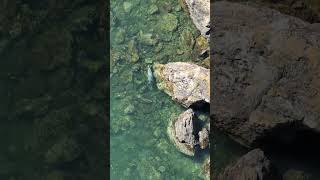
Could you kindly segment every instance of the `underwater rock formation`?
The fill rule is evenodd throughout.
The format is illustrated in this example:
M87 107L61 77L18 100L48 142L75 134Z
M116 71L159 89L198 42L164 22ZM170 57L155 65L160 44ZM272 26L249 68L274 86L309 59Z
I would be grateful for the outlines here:
M178 102L183 106L187 108L196 103L209 103L210 91L210 81L209 76L210 70L199 66L195 64L183 62L173 62L175 63L161 64L156 64L153 66L154 72L155 77L157 81L157 85L159 89L164 90L167 94L171 96L173 100Z
M215 20L213 24L215 29L211 36L213 40L211 52L213 56L211 77L212 83L211 115L214 125L223 130L240 143L250 146L260 143L263 139L275 136L279 139L289 132L284 130L296 131L303 128L309 129L320 133L320 105L320 83L319 75L320 69L320 25L307 23L300 19L281 14L277 11L268 8L221 1L214 4L213 15Z
M262 150L258 149L254 149L242 157L235 163L226 167L223 173L219 175L218 180L271 180L277 180L279 179L276 173L274 168L269 161Z
M203 164L203 172L205 176L205 179L210 179L211 178L212 180L213 177L210 177L210 156L206 158Z
M283 175L282 179L285 180L307 180L311 179L309 175L304 172L299 170L290 169L286 171Z
M193 109L188 109L188 110L179 115L178 118L171 122L168 128L168 134L170 138L174 143L179 150L183 153L190 156L194 156L195 151L194 147L196 144L196 142L194 134L194 122L195 118Z
M106 111L107 93L107 64L106 57L107 49L105 24L107 24L105 1L74 0L56 1L47 1L35 0L29 1L12 0L0 2L1 13L0 18L0 56L1 62L0 89L1 109L0 118L2 131L7 132L5 139L9 139L16 154L10 158L10 166L14 168L14 173L1 173L1 179L85 179L89 177L96 179L103 179L107 165L105 165L107 152L99 151L106 148L106 142L99 140L107 137L104 125L107 119ZM28 164L28 171L24 170L24 164ZM68 166L73 168L59 168ZM3 147L7 146L5 141Z
M198 1L190 0L185 0L185 4L186 4L191 18L193 22L197 28L201 33L201 35L207 38L209 37L210 33L209 34L210 28L210 1L208 0L196 0Z

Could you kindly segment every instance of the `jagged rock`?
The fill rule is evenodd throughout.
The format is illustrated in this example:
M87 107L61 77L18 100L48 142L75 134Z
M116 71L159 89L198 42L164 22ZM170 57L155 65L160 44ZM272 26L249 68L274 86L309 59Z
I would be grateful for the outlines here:
M200 130L198 134L199 136L199 144L201 149L205 149L209 144L209 130L206 128L202 128L201 132Z
M195 64L183 62L173 62L175 63L161 64L156 64L153 66L154 70L154 74L157 81L157 85L159 89L163 90L172 97L172 99L183 105L183 106L188 108L193 104L199 102L204 102L209 103L210 91L210 80L209 78L210 70L199 66Z
M195 151L194 147L196 144L196 142L194 134L194 113L192 109L188 109L188 110L179 115L177 119L171 121L168 127L168 134L170 138L174 143L179 150L183 153L190 156L194 156Z
M218 180L277 180L279 179L276 173L274 168L271 164L269 160L265 156L263 151L259 149L254 149L242 157L235 163L226 167L226 168L223 173L219 175Z
M211 63L212 97L210 107L214 125L223 130L240 143L251 146L266 138L274 137L278 140L286 136L291 136L290 132L294 133L301 128L309 128L320 133L320 87L319 83L320 61L320 37L319 24L310 24L300 19L288 16L267 8L236 3L222 2L215 2L213 6L214 30L211 35L212 43L211 55L214 59Z
M201 33L201 35L202 35L207 38L209 37L210 25L210 0L196 0L198 1L192 0L185 0L185 4L186 4L191 18L196 27Z

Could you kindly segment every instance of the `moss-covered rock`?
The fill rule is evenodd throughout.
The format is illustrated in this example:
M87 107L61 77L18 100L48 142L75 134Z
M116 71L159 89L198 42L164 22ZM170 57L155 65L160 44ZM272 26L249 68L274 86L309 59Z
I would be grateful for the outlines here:
M67 137L60 140L55 144L46 152L45 157L45 161L50 164L69 162L70 162L76 159L81 153L81 149L78 143L72 138L69 138Z
M158 25L161 30L171 32L177 29L178 25L178 20L176 16L177 15L175 15L171 13L168 13L162 16Z

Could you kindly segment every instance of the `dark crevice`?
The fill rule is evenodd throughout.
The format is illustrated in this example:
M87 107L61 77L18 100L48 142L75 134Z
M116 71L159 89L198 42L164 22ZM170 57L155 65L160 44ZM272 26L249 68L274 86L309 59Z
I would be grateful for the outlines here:
M276 165L281 172L283 172L289 169L301 169L314 175L319 176L318 170L320 158L320 146L319 142L320 138L320 133L313 130L307 127L301 123L293 123L288 125L284 125L276 128L265 137L259 140L259 142L256 146L260 147L264 150L267 155Z
M209 113L210 111L210 104L203 100L195 102L192 104L191 104L190 108L196 111L202 112L205 113Z

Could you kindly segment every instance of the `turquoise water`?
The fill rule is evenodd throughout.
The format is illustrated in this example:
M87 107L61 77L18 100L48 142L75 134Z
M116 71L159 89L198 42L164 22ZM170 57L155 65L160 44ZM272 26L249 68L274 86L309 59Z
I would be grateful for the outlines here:
M170 120L186 110L178 104L172 101L170 97L156 87L155 82L148 83L147 72L148 66L157 63L164 63L180 61L191 61L207 68L207 64L197 59L197 39L200 34L195 28L179 0L111 0L111 59L110 76L111 80L110 111L111 136L110 151L110 171L112 180L139 179L205 179L202 167L205 158L209 156L208 150L198 154L194 157L189 157L179 152L167 136L167 127ZM226 166L237 159L249 150L234 142L224 135L215 130L210 141L211 160L215 176ZM291 162L286 160L282 162L275 161L277 166L282 163L284 168L293 167ZM274 152L269 152L271 161L275 159Z
M184 108L172 101L169 96L157 89L154 81L149 83L147 79L147 66L157 62L164 63L178 61L190 61L194 59L193 46L195 39L199 34L191 23L190 19L176 0L156 1L145 0L123 1L113 0L111 3L111 70L111 110L110 114L111 120L111 143L110 148L111 152L110 156L111 164L111 179L203 179L202 166L203 161L208 152L195 157L188 157L179 152L170 141L167 135L167 128L170 118L174 117L184 111Z

